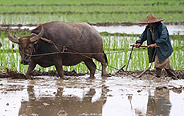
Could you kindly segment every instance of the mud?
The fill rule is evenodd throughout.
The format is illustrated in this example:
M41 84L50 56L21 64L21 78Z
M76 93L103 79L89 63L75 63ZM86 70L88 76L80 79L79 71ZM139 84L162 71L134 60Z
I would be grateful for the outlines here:
M5 78L20 79L27 79L26 75L22 73L20 73L16 71L11 70L7 68L5 68L5 70L0 71L0 78ZM44 72L38 71L34 71L29 75L34 76L54 76L59 77L58 73L56 72L58 71L52 71ZM82 76L87 74L89 73L78 73L74 70L72 71L64 71L64 75L67 76Z
M27 77L23 74L16 71L11 70L7 68L5 68L5 70L0 71L0 78L5 78L22 79L27 79ZM109 78L111 76L119 76L117 77L126 76L130 76L136 78L144 71L124 71L123 69L121 70L120 70L111 74L109 74ZM171 80L184 79L184 70L176 70L175 73L177 77L168 77L167 72L164 70L163 69L161 77L157 79L164 79ZM53 71L43 72L34 70L30 75L33 76L54 76L59 77L58 73L56 72L58 71ZM144 75L139 78L140 79L144 79L151 80L157 78L155 74L156 74L155 70L148 70L147 72L143 74ZM64 71L64 75L67 76L83 76L88 74L90 73L78 73L74 70L72 71Z
M184 80L170 80L162 78L158 79L153 79L154 78L152 75L152 79L140 79L135 78L130 75L124 75L122 71L120 74L115 74L110 77L101 77L99 73L95 74L96 79L88 79L88 74L81 76L65 76L69 79L65 80L61 79L55 76L34 76L34 79L22 79L0 78L0 116L52 116L102 116L144 116L146 115L151 116L155 115L172 116L182 116L184 113L183 109L184 105L184 88L183 86Z
M175 70L176 77L169 77L166 71L164 70L162 70L162 74L160 78L158 78L157 79L155 70L149 70L143 74L144 75L139 78L142 79L147 79L145 80L149 79L148 80L158 79L162 79L173 80L171 79L175 80L180 79L184 79L184 70ZM124 75L129 76L129 75L133 77L137 78L137 76L141 74L143 71L122 71L118 73L115 73L120 76L120 75Z

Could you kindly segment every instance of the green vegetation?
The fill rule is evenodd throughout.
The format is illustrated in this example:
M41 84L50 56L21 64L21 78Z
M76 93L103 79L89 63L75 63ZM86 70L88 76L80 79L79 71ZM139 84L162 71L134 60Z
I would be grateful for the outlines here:
M70 0L72 1L64 0L56 0L52 1L46 0L15 0L17 1L11 0L1 0L0 5L0 16L1 18L0 23L3 24L37 24L44 23L50 21L54 21L77 22L87 22L91 23L106 22L119 22L117 23L126 22L137 22L144 17L146 17L148 13L152 13L157 17L164 17L166 22L183 22L184 14L184 2L179 0L170 1L160 0L152 0L148 1L142 0L131 0L127 1L123 0L94 0L93 1L89 0Z
M16 0L1 0L1 3L0 4L49 4L47 5L54 4L92 4L90 3L97 4L141 4L139 5L144 4L159 4L163 5L178 4L184 4L184 1L180 0L112 0L114 1L110 0L69 0L71 1L65 0L52 0L54 1L46 0L20 0L14 1Z
M127 64L131 48L129 45L134 44L137 39L138 39L138 35L134 36L132 35L128 36L117 34L113 35L113 34L102 33L101 35L102 35L104 45L105 53L107 54L109 65L118 68L118 69L122 67L123 65ZM27 66L20 64L21 58L18 51L18 45L13 43L8 40L6 31L1 31L1 35L0 39L2 44L1 50L0 63L1 68L3 67L7 67L13 70L17 70L17 71L25 73L27 70ZM173 68L177 70L183 69L184 65L184 61L182 60L184 56L183 46L184 41L180 35L175 35L171 36L172 40L171 40L174 50L174 52L172 56L171 55L171 60ZM149 65L148 60L147 49L139 49L135 48L132 55L132 59L130 62L128 71L129 70L144 70ZM64 70L70 71L75 70L80 73L84 72L88 72L88 70L84 63L77 64L79 65L68 67L69 66L64 66ZM43 68L39 66L35 68L42 71L55 70L55 67ZM22 36L29 35L29 32L23 32L17 31L17 36ZM113 72L117 71L117 70L110 67L107 68L108 72ZM95 60L94 60L97 65L97 69L101 69L101 64ZM99 72L99 70L96 71Z

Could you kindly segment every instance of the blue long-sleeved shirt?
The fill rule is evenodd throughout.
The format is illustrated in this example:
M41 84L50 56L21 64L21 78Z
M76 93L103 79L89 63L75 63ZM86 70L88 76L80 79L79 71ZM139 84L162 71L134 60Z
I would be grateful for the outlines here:
M148 45L156 43L156 44L161 47L157 48L156 47L158 57L160 62L162 62L172 54L173 50L169 36L169 34L167 28L164 23L159 22L154 24L154 41L152 40L151 31L150 32L149 26L146 26L145 30L144 31L140 37L140 39L135 42L137 43L141 43L141 44L145 41L147 40L147 43ZM154 62L155 58L153 58L153 56L155 48L148 48L149 62Z

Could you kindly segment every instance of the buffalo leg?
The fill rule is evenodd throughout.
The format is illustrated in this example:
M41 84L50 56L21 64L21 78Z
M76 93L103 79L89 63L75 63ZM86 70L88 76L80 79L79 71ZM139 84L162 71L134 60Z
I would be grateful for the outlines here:
M107 64L108 60L107 62L107 57L105 53L102 54L104 55L100 55L97 57L96 58L97 61L101 62L102 68L102 76L107 76L108 74L106 71Z
M64 78L64 73L62 65L57 65L59 64L55 65L57 71L60 77L60 78Z
M109 74L106 72L106 70L107 64L105 63L101 63L102 65L102 76L105 76Z
M28 67L27 74L26 72L26 77L30 78L30 74L34 69L36 67L36 63L35 63L31 61Z
M96 66L94 62L93 63L92 59L88 59L84 61L86 65L90 71L90 78L94 78L95 70L96 70Z

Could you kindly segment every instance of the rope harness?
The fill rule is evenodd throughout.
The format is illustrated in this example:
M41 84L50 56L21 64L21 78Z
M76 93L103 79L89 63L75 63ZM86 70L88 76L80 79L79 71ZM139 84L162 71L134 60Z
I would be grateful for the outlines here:
M67 50L70 48L68 48L65 46L59 46L62 47L62 51L58 48L58 44L57 46L52 40L49 40L45 38L42 38L40 39L52 45L54 45L55 49L58 51L56 52L49 53L37 54L33 54L33 51L30 56L28 53L27 56L31 58L31 57L42 56L50 55L57 54L73 54L80 55L87 58L92 59L94 58L87 56L87 54L105 54L103 53L81 53L74 50L69 49L72 50L71 51L73 52L64 52ZM117 70L119 70L119 69L109 65L106 63L101 62L102 64L106 64L107 66ZM116 52L113 52L114 53L120 53L120 51ZM111 53L106 53L108 54L112 54L112 52ZM96 70L100 70L100 71L102 70L98 69Z

